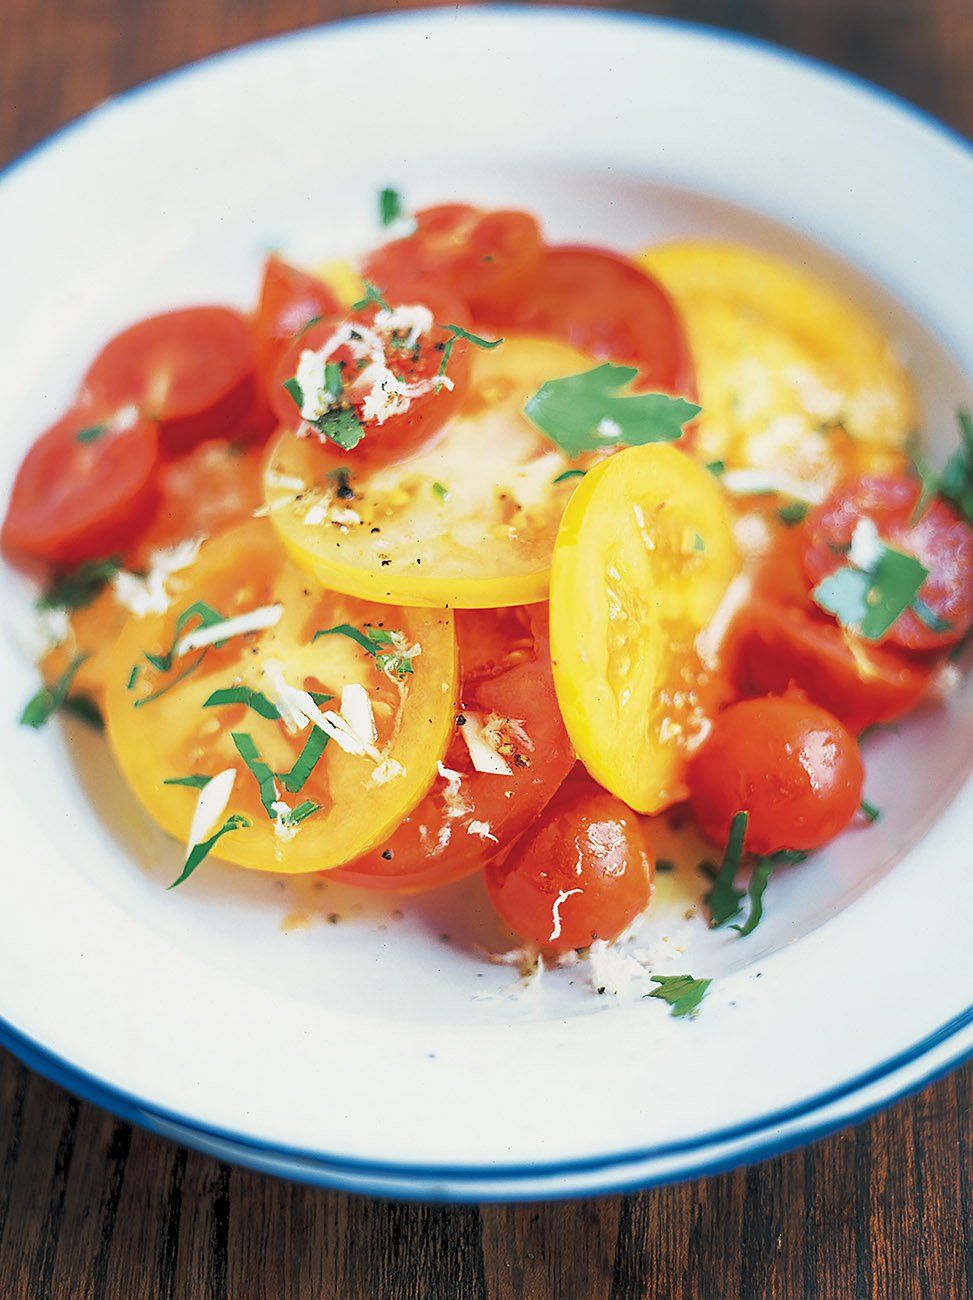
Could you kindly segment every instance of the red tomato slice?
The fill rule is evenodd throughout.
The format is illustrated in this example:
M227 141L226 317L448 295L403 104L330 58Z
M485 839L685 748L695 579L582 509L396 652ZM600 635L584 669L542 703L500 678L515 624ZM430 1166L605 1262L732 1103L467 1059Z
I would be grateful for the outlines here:
M629 259L598 248L578 246L549 247L533 280L524 284L518 298L489 319L493 327L553 336L597 358L638 367L638 388L696 398L696 380L690 350L677 308L661 285Z
M369 888L417 891L440 886L470 874L501 852L537 818L574 764L574 756L559 713L553 686L546 629L546 607L526 609L456 611L456 625L462 674L461 709L519 720L532 745L523 767L514 762L511 776L475 772L459 726L444 760L445 768L460 774L459 789L450 797L448 782L440 777L424 800L400 825L386 843L349 866L329 873L330 878Z
M467 387L471 365L470 346L459 338L450 349L446 373L452 381L452 388L438 387L412 399L407 409L380 422L366 419L362 408L367 391L355 382L360 367L348 345L339 347L328 359L340 366L349 403L365 427L365 434L354 448L345 451L323 436L318 435L323 454L337 465L369 469L403 460L432 442L456 409ZM429 308L436 323L410 350L403 346L405 331L391 335L385 347L385 362L395 376L410 385L432 380L440 371L445 348L452 337L441 325L465 326L469 318L461 304L441 291L412 282L388 300L391 307L418 304ZM296 375L302 353L322 348L341 324L372 326L381 308L373 304L339 319L322 320L301 333L284 351L270 395L279 420L294 430L303 424L298 406L284 385Z
M930 665L891 646L867 644L847 636L833 620L795 604L785 603L756 594L733 635L734 678L743 695L784 694L792 685L799 688L815 703L833 713L850 731L859 732L871 725L895 720L915 708L928 689L932 672Z
M96 408L86 404L76 406L36 440L22 463L15 481L2 534L3 547L13 553L68 565L122 551L151 514L154 490L153 475L158 459L157 429L151 421L135 418L131 424L120 416L116 427Z
M538 223L531 215L520 211L484 211L467 205L453 204L424 209L416 214L416 230L405 238L390 242L366 257L363 274L385 290L397 292L403 281L431 280L449 288L476 316L504 306L520 290L540 265L542 246Z
M254 341L250 324L242 314L226 307L206 306L175 310L140 321L111 339L96 357L83 380L82 391L96 406L115 409L134 403L145 417L157 421L162 448L173 453L184 450L204 439L217 437L244 438L270 432L256 377Z
M328 286L309 274L290 265L275 255L270 255L266 260L254 328L258 367L262 382L268 388L273 381L283 352L296 334L316 318L338 316L342 310L338 300Z
M926 625L912 609L905 610L881 639L915 650L936 649L960 640L973 623L973 530L948 503L937 497L930 501L917 521L911 522L922 487L917 479L906 474L857 476L842 483L826 501L807 516L803 528L805 569L813 585L848 562L845 555L859 520L870 518L888 546L915 556L930 573L917 594L936 618L949 626L939 631Z

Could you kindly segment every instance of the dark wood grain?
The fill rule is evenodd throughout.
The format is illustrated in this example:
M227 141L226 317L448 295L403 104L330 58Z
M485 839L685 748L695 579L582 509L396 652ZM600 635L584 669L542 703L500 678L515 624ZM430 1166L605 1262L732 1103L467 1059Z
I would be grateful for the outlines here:
M945 1300L973 1296L971 1165L973 1070L960 1071L862 1125L800 1152L711 1179L620 1198L555 1205L448 1208L388 1204L286 1184L226 1166L160 1141L66 1095L0 1052L0 1300L168 1300L169 1296L206 1300L318 1300L634 1300L638 1297L761 1300L780 1297ZM0 164L115 91L219 49L316 21L393 7L363 0L56 0L2 0L0 7ZM615 6L666 13L764 36L867 75L973 135L973 4L968 0L684 0L680 3Z

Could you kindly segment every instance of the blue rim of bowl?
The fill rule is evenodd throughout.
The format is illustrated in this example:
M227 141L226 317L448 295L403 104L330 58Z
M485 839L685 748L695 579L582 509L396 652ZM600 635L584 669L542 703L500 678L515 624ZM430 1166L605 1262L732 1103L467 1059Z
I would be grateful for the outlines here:
M62 1058L0 1018L0 1045L55 1084L127 1121L220 1157L213 1144L224 1149L221 1158L269 1171L274 1159L301 1162L304 1167L281 1170L286 1176L322 1186L416 1199L463 1200L462 1179L478 1184L472 1199L501 1199L517 1194L517 1184L580 1174L604 1174L597 1187L569 1194L586 1196L702 1176L790 1150L864 1118L973 1057L973 1044L957 1043L948 1058L839 1117L814 1122L813 1115L907 1069L973 1025L973 1005L906 1050L848 1081L790 1108L750 1122L675 1143L579 1160L502 1166L395 1164L304 1151L201 1124L130 1095ZM673 18L584 7L543 7L490 3L470 6L470 11L529 21L584 21L625 24L679 31L705 41L747 48L769 60L794 64L836 85L844 85L920 126L932 136L957 148L973 163L973 143L951 126L887 89L853 73L757 37ZM406 12L364 15L292 31L250 42L175 68L110 97L11 159L0 172L0 184L100 115L177 80L268 47L326 38L331 32L361 26L456 21L456 14L417 8ZM746 1149L681 1174L678 1170L625 1180L623 1170L650 1160L692 1155L731 1141L749 1140ZM803 1119L808 1121L797 1134L773 1136L774 1130ZM451 1183L447 1196L437 1197L437 1184ZM546 1197L558 1195L556 1185L534 1193ZM355 1174L377 1180L371 1186L351 1177ZM497 1184L495 1193L484 1192L483 1184Z

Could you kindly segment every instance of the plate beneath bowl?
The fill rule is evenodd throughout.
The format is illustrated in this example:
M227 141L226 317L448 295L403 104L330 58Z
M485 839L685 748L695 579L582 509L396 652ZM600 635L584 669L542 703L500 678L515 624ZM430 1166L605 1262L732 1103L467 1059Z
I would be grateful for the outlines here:
M959 1060L973 1048L966 920L973 897L967 850L973 828L970 683L945 706L871 742L868 794L886 816L772 883L766 922L745 942L684 915L700 888L689 876L670 881L648 924L663 968L716 977L697 1020L674 1021L661 1003L595 997L577 971L553 972L534 996L507 998L512 976L476 951L506 945L475 880L415 901L365 897L326 882L293 886L208 863L187 888L167 895L177 853L127 795L101 742L68 727L36 735L11 725L0 734L0 972L2 1040L36 1067L126 1117L226 1157L292 1176L382 1194L479 1199L580 1194L688 1176L791 1146L856 1117ZM956 404L970 400L973 336L964 286L973 283L973 256L962 215L973 207L973 165L968 147L874 91L790 55L682 25L579 11L475 9L341 23L235 51L165 78L97 110L11 169L0 182L0 227L22 254L10 268L0 339L0 476L8 487L27 441L69 398L90 352L115 328L151 310L204 299L252 302L263 252L274 246L311 261L353 251L374 239L375 190L395 183L414 204L457 197L535 208L552 236L631 247L691 233L745 240L800 260L880 314L910 354L933 446L944 455ZM32 676L7 645L0 648L6 716L14 719ZM327 149L327 125L353 126L354 153L336 176ZM5 610L26 600L6 573ZM65 206L62 195L89 191L89 203Z

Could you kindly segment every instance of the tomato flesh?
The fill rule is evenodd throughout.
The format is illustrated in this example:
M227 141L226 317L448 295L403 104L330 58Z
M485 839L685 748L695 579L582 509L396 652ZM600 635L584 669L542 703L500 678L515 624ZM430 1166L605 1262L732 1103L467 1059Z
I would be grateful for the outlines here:
M467 711L516 719L532 748L518 751L522 765L513 762L511 776L475 772L458 723L443 764L461 779L439 777L429 793L386 842L356 862L332 874L341 882L375 889L423 890L449 883L475 871L510 845L538 816L575 762L556 702L546 632L546 608L537 614L523 610L458 611L456 619L461 675L459 718Z
M246 438L270 431L256 377L254 342L250 322L240 313L227 307L205 306L170 311L141 321L118 334L101 349L84 378L82 389L96 405L116 409L133 403L145 417L157 422L162 447L169 452L184 451L202 439L218 437Z
M599 359L638 367L637 388L695 398L696 380L689 345L677 310L667 293L653 277L626 258L605 250L580 246L560 246L547 249L534 279L518 298L488 317L495 327L551 336Z
M973 622L973 530L951 505L940 498L932 498L917 519L913 518L922 488L918 480L908 474L863 475L844 481L823 504L809 514L804 524L804 564L809 578L814 585L846 563L845 553L860 520L869 519L876 525L879 535L890 547L915 556L929 572L917 594L933 616L945 626L931 627L911 608L903 611L881 639L912 649L925 651L960 641Z
M75 407L36 440L18 470L3 528L3 547L13 554L39 558L65 566L124 550L151 512L154 493L153 473L158 459L158 441L155 425L144 419L122 420L113 428L110 408L84 403ZM85 432L101 428L102 432L88 439Z
M531 215L520 211L484 211L464 204L449 204L425 209L415 214L416 228L412 235L386 244L365 258L364 275L385 290L398 292L403 281L429 281L449 287L476 316L502 308L520 294L528 291L532 277L541 260L542 246L538 223Z
M341 305L332 290L319 279L289 264L274 254L266 260L257 311L253 325L259 373L268 391L275 378L282 354L296 334L316 318L338 316L341 311Z
M752 853L769 854L783 849L811 851L832 839L849 824L861 804L863 769L857 742L844 726L827 711L796 694L741 701L717 717L712 732L693 760L689 775L691 806L700 829L716 844L726 844L734 814L745 810L749 816L744 846Z
M507 857L487 865L486 882L490 898L502 919L522 938L556 954L586 947L597 939L613 941L647 908L651 898L655 863L639 819L620 800L592 783L571 782L562 786L542 814Z

